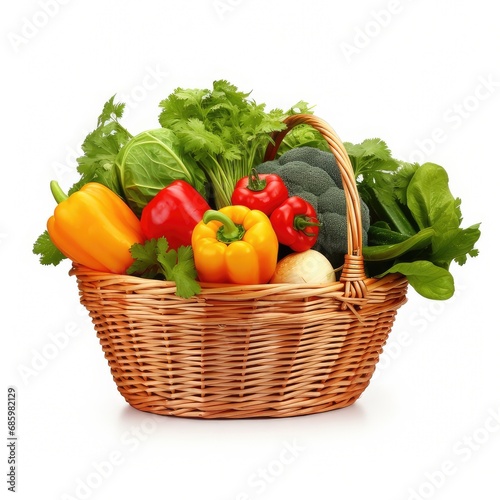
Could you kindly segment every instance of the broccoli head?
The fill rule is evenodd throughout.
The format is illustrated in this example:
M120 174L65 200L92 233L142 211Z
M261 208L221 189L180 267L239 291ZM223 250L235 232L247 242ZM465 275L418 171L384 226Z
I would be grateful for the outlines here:
M318 240L314 248L324 254L336 267L342 264L347 250L347 236L346 201L340 171L333 153L310 147L298 147L288 151L277 159L265 162L257 167L258 173L274 173L280 176L287 187L290 196L299 196L305 199L315 208L318 218L322 225L319 234ZM367 205L361 200L361 212L363 228L363 241L367 243L367 233L370 223L369 211Z

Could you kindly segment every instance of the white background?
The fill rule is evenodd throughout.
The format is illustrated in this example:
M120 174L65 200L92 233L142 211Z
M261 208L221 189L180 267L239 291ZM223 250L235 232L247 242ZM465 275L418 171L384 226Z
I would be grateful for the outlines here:
M2 407L6 415L7 386L18 387L17 499L112 499L125 497L188 500L298 499L387 500L498 498L500 493L500 385L496 240L499 192L500 32L492 0L371 0L332 2L313 0L212 0L172 1L25 0L5 3L0 23L2 158L0 253L2 268ZM207 421L153 416L130 408L117 392L89 318L79 304L75 280L68 276L69 265L42 267L30 249L55 207L49 191L49 180L56 179L67 189L76 179L75 158L85 135L93 129L104 102L114 94L129 105L125 125L134 133L157 126L158 102L177 87L210 87L213 80L225 78L271 107L288 107L302 99L316 105L315 113L329 122L344 140L353 142L376 136L386 140L398 158L441 163L450 174L452 192L463 199L464 227L481 221L480 256L454 268L457 296L445 303L428 302L411 293L397 320L373 381L358 402L349 408L313 416L275 420ZM1 454L2 492L7 492L7 446ZM5 417L1 435L8 433Z

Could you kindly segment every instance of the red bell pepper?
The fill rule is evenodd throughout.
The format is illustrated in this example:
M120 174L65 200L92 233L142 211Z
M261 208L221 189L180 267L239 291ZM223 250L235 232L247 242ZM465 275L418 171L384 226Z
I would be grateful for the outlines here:
M141 227L146 239L165 237L169 243L169 248L176 249L180 246L186 246L191 245L191 235L196 224L201 221L205 212L210 209L209 205L197 190L188 183L182 180L176 180L160 191L156 195L144 208L141 215Z
M259 210L270 216L274 209L276 208L288 198L288 190L281 178L275 174L258 174L256 170L252 169L250 175L241 179L236 183L231 200L232 205L242 205L254 210Z
M302 198L297 196L292 196L274 210L270 217L271 222L280 243L289 247L294 251L299 252L305 251L313 247L317 240L321 223L318 221L316 212L313 206L308 202Z

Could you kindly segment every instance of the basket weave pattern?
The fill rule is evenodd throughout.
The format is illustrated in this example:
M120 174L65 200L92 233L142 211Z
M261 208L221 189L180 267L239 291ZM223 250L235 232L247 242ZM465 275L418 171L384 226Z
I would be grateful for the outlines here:
M345 407L355 402L368 385L399 308L406 300L407 280L399 275L389 275L381 279L365 277L362 255L360 203L350 162L344 147L332 129L319 118L308 115L294 115L287 120L288 130L274 137L274 145L269 148L266 159L274 156L285 133L298 124L307 123L322 133L334 154L341 170L347 202L348 252L339 282L326 285L265 284L261 285L224 285L202 284L202 292L189 300L176 297L174 283L92 271L75 264L71 273L76 276L82 303L89 312L118 390L127 402L136 409L157 414L207 418L286 417L316 413Z

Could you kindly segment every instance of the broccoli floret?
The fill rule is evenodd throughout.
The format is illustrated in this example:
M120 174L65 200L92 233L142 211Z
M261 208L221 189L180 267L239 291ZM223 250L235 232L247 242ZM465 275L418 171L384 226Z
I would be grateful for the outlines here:
M304 190L300 189L296 191L293 191L294 195L299 197L302 198L310 203L313 207L317 214L319 213L318 202L318 197L312 193L307 191L302 191Z
M300 185L304 191L310 192L319 195L326 191L331 184L331 179L327 172L318 167L310 165L302 161L293 161L285 164L281 164L280 175L286 185Z
M360 199L361 216L362 220L362 224L363 230L367 232L369 230L370 224L370 214L368 206L364 201ZM365 233L363 233L363 240L366 244L368 242L367 238L365 241Z
M271 160L260 164L257 168L258 172L263 174L278 173L279 170L281 170L281 166L278 161L279 160Z
M347 252L347 235L346 200L339 169L333 153L323 151L309 147L299 147L285 152L278 160L267 161L257 167L258 173L274 173L280 176L287 187L290 196L299 196L309 202L315 209L322 225L319 232L318 240L314 248L324 254L336 268L341 265ZM361 212L363 229L362 236L365 243L368 239L367 234L370 224L370 215L367 205L361 200Z
M283 154L278 160L281 165L292 162L299 161L304 162L313 167L319 168L325 171L333 180L339 189L343 187L341 174L337 162L333 153L324 151L319 149L306 146L308 147L298 147L290 150Z
M314 248L328 257L334 267L338 267L343 264L344 256L347 252L347 220L345 216L331 212L327 212L317 216L322 225L318 235L318 239Z
M283 164L275 160L263 164L257 168L259 173L275 173L279 175L289 190L295 193L298 189L318 195L327 190L331 184L331 179L327 172L318 167L312 166L302 161L294 161Z
M341 189L336 186L331 186L323 193L318 197L318 211L321 213L328 212L332 212L341 215L345 218L347 213L346 206L345 191Z

